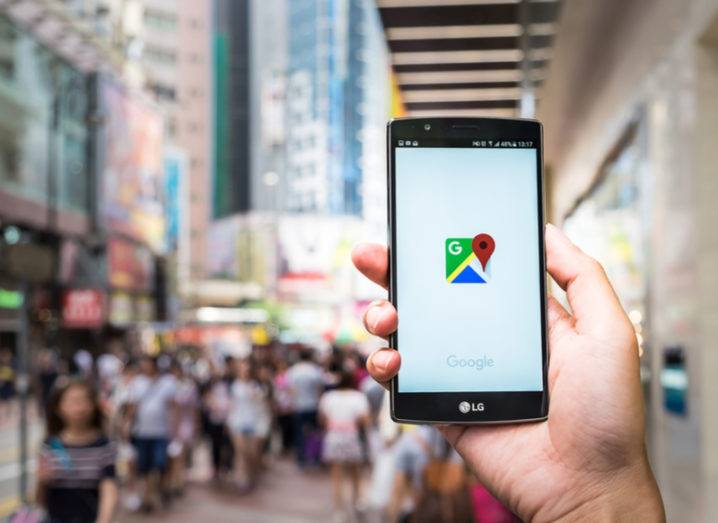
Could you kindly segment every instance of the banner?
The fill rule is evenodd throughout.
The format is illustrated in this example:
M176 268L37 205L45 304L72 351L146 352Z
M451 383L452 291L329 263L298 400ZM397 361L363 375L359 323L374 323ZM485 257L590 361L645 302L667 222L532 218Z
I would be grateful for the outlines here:
M103 185L103 206L102 211L106 227L112 232L121 233L146 244L154 251L160 253L165 251L165 221L163 195L165 189L163 181L163 118L158 110L137 96L108 81L102 81L100 92L103 110L104 134L102 143L104 154Z

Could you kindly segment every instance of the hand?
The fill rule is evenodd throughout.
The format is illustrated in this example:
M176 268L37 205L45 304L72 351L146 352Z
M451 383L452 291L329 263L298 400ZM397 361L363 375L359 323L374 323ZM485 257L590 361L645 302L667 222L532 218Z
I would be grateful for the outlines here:
M572 312L568 312L551 296L548 302L548 327L550 356L549 377L550 408L547 423L488 426L441 426L442 432L475 472L479 480L510 509L525 521L588 520L623 520L660 521L665 519L661 498L646 456L644 409L639 373L639 359L635 332L599 263L582 252L556 227L547 225L545 235L548 273L567 293ZM352 259L359 270L371 280L386 287L388 262L386 248L364 244L354 248ZM397 329L398 313L388 301L372 303L365 313L364 322L370 333L385 337ZM385 384L399 371L400 354L392 349L379 349L368 359L367 369L376 380Z
M49 457L43 453L39 453L37 463L36 477L39 484L45 484L52 480L54 476L54 469L52 465L51 461Z

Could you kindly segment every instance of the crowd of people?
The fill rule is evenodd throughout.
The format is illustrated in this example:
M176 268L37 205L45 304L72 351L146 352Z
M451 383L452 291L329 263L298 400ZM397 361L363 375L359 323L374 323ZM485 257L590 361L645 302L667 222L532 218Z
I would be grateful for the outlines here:
M256 348L246 357L217 356L195 351L133 356L117 348L96 357L80 350L65 362L50 350L37 354L35 384L38 407L47 418L45 436L38 458L36 501L46 510L48 522L109 522L117 511L146 512L162 511L182 496L199 449L204 452L208 481L240 497L262 487L262 477L277 459L293 460L303 473L329 475L332 487L325 500L336 521L467 521L473 510L467 499L499 514L490 521L513 521L512 516L482 497L482 488L472 483L461 460L434 428L399 426L389 420L388 393L367 374L364 357L356 350L342 347L324 351L279 346L272 348Z

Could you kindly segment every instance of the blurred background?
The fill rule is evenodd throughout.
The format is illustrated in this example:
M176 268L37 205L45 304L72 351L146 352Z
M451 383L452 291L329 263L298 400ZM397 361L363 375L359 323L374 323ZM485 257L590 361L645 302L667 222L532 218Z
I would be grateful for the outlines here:
M116 431L121 489L118 521L348 521L392 521L420 508L427 521L513 521L464 470L452 492L434 490L428 477L402 464L404 455L421 464L439 455L449 465L451 453L411 445L412 432L388 422L381 392L372 389L361 370L363 357L382 343L362 330L361 315L369 302L385 294L351 269L350 248L359 241L386 242L385 124L389 118L404 115L537 117L544 123L547 216L604 265L636 329L640 344L650 453L671 521L718 521L718 416L709 399L718 397L718 233L718 148L718 1L712 0L225 0L0 0L0 517L8 517L34 498L34 479L51 388L67 375L79 375L98 387L100 404L110 420L124 417L121 393L135 377L141 355L157 356L160 370L186 386L184 411L196 414L196 425L181 451L177 488L156 507L144 507L133 464L137 450ZM294 462L298 453L313 457L312 441L296 442L297 399L291 372L302 354L310 354L326 391L337 388L348 373L369 408L359 432L363 455L354 470L345 470L347 492L337 502L330 467ZM263 394L252 401L269 412L270 428L254 452L260 463L256 484L234 476L243 465L235 459L223 479L210 451L213 445L238 455L237 441L216 442L214 410L241 374L240 361L250 361ZM309 439L322 437L320 427L298 425ZM356 499L347 494L354 476L361 488Z

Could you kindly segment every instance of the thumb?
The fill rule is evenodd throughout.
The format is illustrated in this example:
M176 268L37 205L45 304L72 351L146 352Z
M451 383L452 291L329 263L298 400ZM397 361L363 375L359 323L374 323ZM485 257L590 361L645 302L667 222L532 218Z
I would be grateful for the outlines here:
M565 290L574 316L576 332L587 334L610 344L624 346L627 332L633 334L633 329L600 263L586 254L570 241L566 235L553 225L547 224L545 233L547 270L560 287Z

